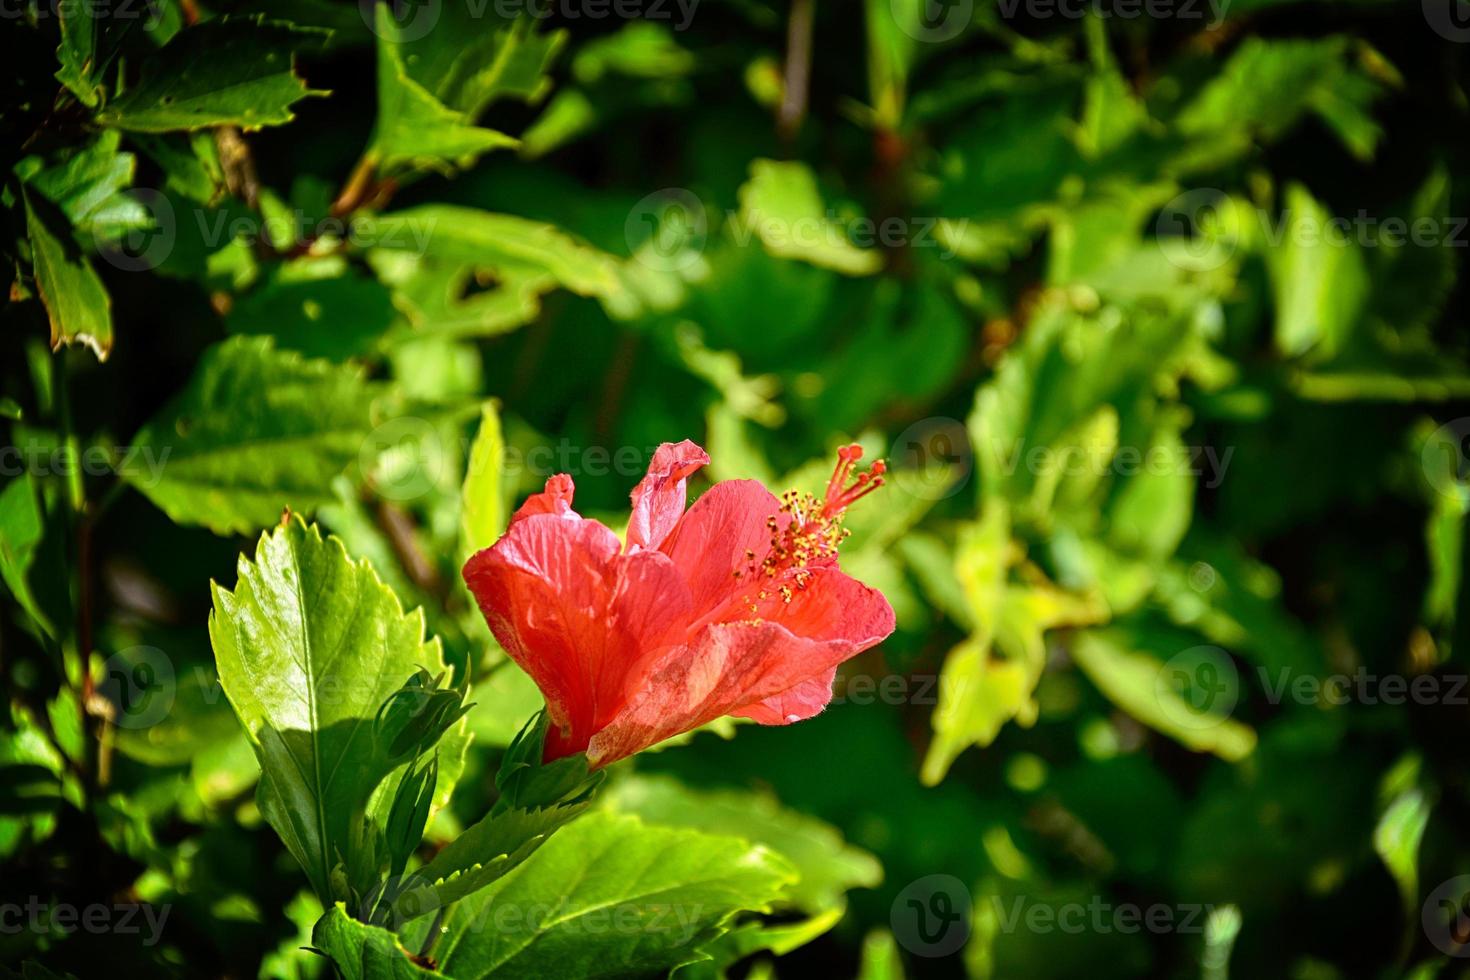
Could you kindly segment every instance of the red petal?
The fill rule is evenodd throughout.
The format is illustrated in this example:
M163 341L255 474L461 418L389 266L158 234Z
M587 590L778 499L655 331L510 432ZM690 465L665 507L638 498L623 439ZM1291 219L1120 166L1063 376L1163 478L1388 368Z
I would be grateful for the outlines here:
M893 631L893 612L882 595L832 568L815 572L802 598L783 605L781 613L761 620L718 623L703 628L687 647L667 653L637 698L592 739L587 752L593 766L604 765L727 714L750 711L760 722L770 717L769 710L784 719L793 714L808 718L829 701L832 673L840 663L880 642ZM825 696L818 698L816 684L825 684Z
M683 574L691 592L695 619L699 619L750 591L750 577L738 578L734 574L748 567L747 551L754 552L757 563L769 551L771 534L766 522L773 516L782 516L779 501L756 480L731 480L718 483L697 499L661 546Z
M683 515L686 502L686 478L710 462L707 453L692 441L685 440L677 444L664 443L655 451L646 475L631 493L632 511L626 535L628 549L640 548L657 549Z
M546 514L574 518L581 517L571 509L574 491L574 482L569 474L556 474L547 479L543 492L531 495L512 516L511 523L539 514Z
M680 577L667 557L654 552L620 556L617 535L598 522L544 512L518 519L495 545L471 557L463 574L498 642L543 692L555 728L548 740L548 759L583 749L594 732L618 713L649 667L681 634L688 615L688 599Z
M837 668L834 667L820 676L809 678L787 691L731 713L736 716L748 718L762 725L784 725L811 718L820 713L830 701Z

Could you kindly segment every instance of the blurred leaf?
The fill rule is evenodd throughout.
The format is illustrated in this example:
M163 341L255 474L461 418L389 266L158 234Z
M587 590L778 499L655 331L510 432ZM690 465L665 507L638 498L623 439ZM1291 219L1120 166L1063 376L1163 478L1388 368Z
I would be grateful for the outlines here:
M395 290L395 298L417 331L456 336L488 335L503 332L532 320L540 310L539 296L559 286L583 296L613 297L622 291L613 259L565 234L553 226L520 218L446 205L430 205L384 215L377 221L381 234L369 257L380 278Z
M755 160L750 164L750 179L739 190L740 206L739 222L734 229L736 243L743 246L754 234L772 255L805 262L850 276L871 275L882 267L882 256L874 250L858 248L850 241L846 229L832 217L832 212L825 207L813 173L804 163Z
M1193 750L1211 752L1229 761L1236 761L1250 754L1256 743L1256 733L1248 726L1212 711L1214 704L1197 705L1195 697L1184 698L1165 679L1165 663L1133 647L1139 637L1120 630L1079 632L1071 649L1077 664L1109 699L1135 719ZM1224 696L1233 705L1234 688Z
M44 517L36 496L37 490L32 476L26 472L7 483L0 493L0 577L16 601L46 634L56 636L54 624L38 602L30 583L30 570L44 534Z
M498 410L495 403L487 401L482 405L479 426L469 454L461 494L461 512L459 558L464 560L480 550L491 546L503 531L507 522L505 510L505 492L502 482L505 451Z
M304 258L271 267L256 287L236 300L227 317L227 325L232 334L273 335L279 347L296 350L310 357L322 357L340 361L370 353L397 318L388 290L383 285L330 259Z
M1367 273L1361 251L1344 227L1330 225L1331 216L1300 184L1287 187L1281 224L1275 233L1280 238L1267 253L1277 311L1275 331L1277 346L1288 356L1299 356L1309 352L1328 358L1347 343L1362 314L1369 292Z

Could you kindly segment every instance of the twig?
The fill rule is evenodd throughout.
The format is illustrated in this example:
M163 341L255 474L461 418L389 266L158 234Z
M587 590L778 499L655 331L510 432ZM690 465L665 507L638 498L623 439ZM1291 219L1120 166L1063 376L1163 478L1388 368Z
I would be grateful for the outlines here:
M811 68L815 0L793 0L788 25L787 50L782 101L778 116L778 131L782 139L788 143L794 140L806 111Z

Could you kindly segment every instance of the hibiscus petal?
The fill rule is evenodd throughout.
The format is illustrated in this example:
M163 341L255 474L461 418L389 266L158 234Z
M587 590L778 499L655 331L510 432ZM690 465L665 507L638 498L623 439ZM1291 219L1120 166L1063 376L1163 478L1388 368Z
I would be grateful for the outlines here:
M574 492L574 482L569 474L556 474L547 479L543 492L531 495L514 514L511 519L512 524L525 518L540 514L548 514L576 519L581 517L571 509Z
M747 552L754 553L757 562L768 553L772 533L767 523L773 516L786 517L780 511L780 502L758 481L732 480L719 482L697 499L664 542L662 548L683 574L691 592L695 617L700 618L733 601L738 601L750 588L749 577L737 578L735 572L746 572L750 563Z
M657 549L678 522L685 510L687 477L709 463L708 453L691 441L685 440L677 444L664 443L655 451L647 473L631 493L632 511L627 530L627 546L630 551L636 548Z
M548 738L548 758L582 750L595 730L616 715L632 692L644 683L648 669L681 633L688 616L688 598L680 575L666 556L653 552L620 556L617 535L598 522L543 513L517 520L496 544L470 558L463 575L495 636L510 657L529 674L543 693L555 728Z
M733 715L750 719L761 725L784 725L811 718L820 713L830 703L837 667L820 675L803 681L787 691L744 708L732 711Z

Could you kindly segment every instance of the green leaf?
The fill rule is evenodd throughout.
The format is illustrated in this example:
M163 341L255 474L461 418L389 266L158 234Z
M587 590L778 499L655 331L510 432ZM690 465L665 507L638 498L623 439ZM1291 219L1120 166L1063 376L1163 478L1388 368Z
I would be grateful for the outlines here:
M1334 130L1347 148L1360 159L1370 159L1382 130L1370 113L1383 87L1349 61L1349 40L1340 36L1308 40L1247 39L1233 55L1221 73L1197 95L1178 117L1177 124L1186 135L1245 128L1267 140L1284 134L1305 112L1315 112Z
M312 932L312 944L330 958L343 980L422 980L444 976L439 972L417 965L394 933L383 928L356 921L348 915L342 903L336 903L316 924Z
M95 107L101 99L102 91L98 76L99 67L96 56L98 27L94 4L63 4L56 8L60 23L61 42L56 52L60 66L54 77L68 88L85 106Z
M616 260L548 224L451 205L427 205L386 215L377 220L380 234L369 258L380 279L395 290L395 297L416 330L455 336L493 335L530 322L540 310L540 296L560 286L577 294L611 300L624 293Z
M699 791L688 789L669 778L635 776L619 782L608 791L607 804L612 810L633 814L651 824L686 828L740 837L772 849L791 862L801 877L787 889L783 899L807 914L816 914L845 906L846 893L855 888L875 888L882 880L882 867L872 855L846 843L839 832L826 823L785 808L770 794L737 790Z
M904 980L904 972L897 944L891 932L883 931L873 931L865 937L862 950L862 961L858 980Z
M93 349L99 360L105 361L111 349L113 341L110 297L89 260L81 251L65 224L65 218L44 198L25 194L28 235L31 245L36 286L50 322L52 347L81 343Z
M234 334L273 335L279 346L300 351L309 357L323 357L339 361L370 354L397 318L389 291L380 283L352 269L344 261L328 258L306 258L273 266L253 289L236 300L226 319L228 329Z
M422 610L406 613L365 561L354 562L336 538L325 539L297 517L260 538L254 561L241 557L234 592L213 585L214 610L208 622L222 687L254 746L262 771L258 804L324 901L359 899L372 887L383 855L368 817L373 794L400 764L376 732L375 721L384 702L421 668L437 675L444 670L438 639L426 640Z
M632 817L595 812L562 829L530 859L488 887L461 901L444 921L446 931L434 949L442 971L461 980L491 977L634 977L660 973L699 957L696 950L719 935L739 910L765 911L796 875L789 865L772 851L738 839L646 825ZM428 927L421 920L404 932L411 946Z
M1349 232L1330 228L1331 214L1299 183L1287 187L1279 240L1267 253L1267 267L1270 272L1276 309L1275 339L1279 350L1292 357L1310 353L1326 359L1348 344L1352 330L1358 325L1369 296L1369 280L1362 251Z
M141 79L99 114L100 121L124 130L153 133L226 125L251 129L287 123L294 118L290 107L303 97L327 94L310 88L293 72L295 53L322 45L328 33L264 19L221 17L181 30L145 62Z
M1251 753L1256 746L1256 734L1250 727L1214 710L1215 704L1197 705L1194 698L1185 698L1166 682L1167 664L1137 648L1145 644L1142 635L1119 629L1079 633L1072 645L1072 655L1081 669L1113 703L1140 722L1196 751L1209 751L1229 761L1238 761ZM1228 706L1233 705L1237 683L1226 679Z
M784 258L803 261L850 276L870 275L882 269L883 258L876 250L859 248L850 241L844 228L830 217L811 170L804 163L756 160L750 165L750 180L740 188L740 223L735 232L739 237L754 234L771 254Z
M59 207L71 223L77 236L94 244L112 241L126 231L151 227L155 220L143 203L121 192L133 183L136 159L133 154L119 151L121 136L116 130L106 130L89 146L67 156L58 164L41 170L37 159L34 173L29 173L24 161L17 169L29 185Z
M404 899L391 911L400 922L456 902L489 885L521 864L563 826L586 810L591 801L583 799L569 804L538 808L514 808L492 812L440 849L429 862L412 873L404 890Z
M470 451L461 493L460 538L459 555L461 562L480 550L491 546L503 531L507 521L502 478L505 451L498 410L494 402L486 401L482 407L480 424Z
M500 132L474 125L474 117L496 93L496 80L480 73L479 50L471 45L460 49L464 34L431 26L427 35L413 43L404 40L414 25L398 25L387 4L376 4L375 32L378 37L378 116L366 155L381 173L392 176L417 169L433 169L448 172L470 166L478 156L491 150L519 145L517 140ZM449 4L424 9L424 15L438 16L445 11L456 11L460 5ZM515 50L508 38L504 49L508 57Z
M29 472L23 472L20 476L10 481L0 493L0 578L20 605L46 633L55 636L55 626L38 602L30 584L29 573L44 535L43 513L37 500L34 478Z
M382 387L364 381L360 370L275 350L269 338L242 337L220 343L206 352L189 383L176 399L140 431L133 442L162 462L158 474L132 473L126 477L177 523L204 525L219 534L246 533L275 523L284 507L304 513L333 500L332 480L361 456L372 422L372 406Z

